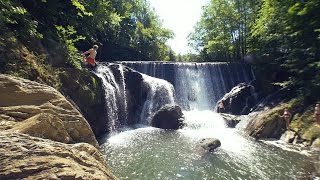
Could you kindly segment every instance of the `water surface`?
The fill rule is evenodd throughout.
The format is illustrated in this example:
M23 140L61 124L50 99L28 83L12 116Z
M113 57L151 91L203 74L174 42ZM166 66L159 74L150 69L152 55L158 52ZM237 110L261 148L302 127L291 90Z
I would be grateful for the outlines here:
M228 180L233 179L311 179L312 166L309 158L295 152L283 150L277 147L258 142L250 138L243 135L239 129L226 128L222 119L218 114L211 111L185 111L186 121L186 127L177 131L167 131L156 128L146 126L142 126L138 128L128 128L103 139L103 143L102 147L105 153L108 163L115 175L121 179L144 179L148 180L153 179L224 179ZM217 151L212 154L204 154L198 151L196 146L200 139L210 137L218 138L221 142L221 146Z

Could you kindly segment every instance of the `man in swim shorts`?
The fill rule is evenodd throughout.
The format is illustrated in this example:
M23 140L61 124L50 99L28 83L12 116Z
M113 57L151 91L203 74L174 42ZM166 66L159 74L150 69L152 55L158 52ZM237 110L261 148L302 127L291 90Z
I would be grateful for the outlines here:
M84 59L84 63L87 64L89 64L94 67L96 66L96 62L95 60L97 53L98 45L94 45L93 48L92 48L85 52L80 55L84 55L89 54L89 56L88 56Z

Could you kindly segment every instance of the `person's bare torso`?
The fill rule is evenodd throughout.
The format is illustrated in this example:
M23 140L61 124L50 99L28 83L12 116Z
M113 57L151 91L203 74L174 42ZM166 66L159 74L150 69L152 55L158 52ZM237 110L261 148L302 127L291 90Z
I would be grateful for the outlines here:
M93 59L95 59L97 54L97 51L93 49L90 49L89 52L89 57Z

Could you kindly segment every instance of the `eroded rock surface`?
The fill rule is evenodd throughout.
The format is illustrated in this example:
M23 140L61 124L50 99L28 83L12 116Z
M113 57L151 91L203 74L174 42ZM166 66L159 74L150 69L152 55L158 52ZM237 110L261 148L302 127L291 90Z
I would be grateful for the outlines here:
M63 95L53 88L39 83L11 76L8 76L0 74L0 131L6 130L12 132L21 132L40 137L54 140L66 143L86 142L98 148L98 144L90 127L86 120L78 110L68 101L67 101Z
M45 139L42 139L19 133L0 132L0 158L1 162L0 171L0 179L90 179L94 180L109 179L116 179L108 169L101 153L94 147L86 143L73 144L73 145L61 143Z

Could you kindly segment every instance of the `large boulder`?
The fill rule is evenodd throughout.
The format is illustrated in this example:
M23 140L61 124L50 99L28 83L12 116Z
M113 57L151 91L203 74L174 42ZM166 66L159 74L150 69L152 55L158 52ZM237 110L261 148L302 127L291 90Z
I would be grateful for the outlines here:
M181 106L169 104L167 105L165 105L162 107L157 111L155 113L151 119L151 126L164 129L170 129L175 130L180 128L183 124L184 116L180 107Z
M27 133L36 136L50 139L66 143L74 143L85 142L97 147L99 147L96 139L87 121L77 109L68 101L67 101L63 95L53 88L36 82L10 76L0 74L0 130L14 131ZM54 132L46 132L49 131L56 131Z
M234 114L236 115L247 114L249 113L251 109L255 104L256 99L254 93L254 87L251 85L245 83L241 83L236 86L229 92L225 94L223 98L216 104L218 104L222 103L223 104L223 108L222 108L218 106L217 108L217 112L224 113Z
M257 115L253 117L245 128L245 132L251 136L258 139L261 138L274 138L279 139L283 132L285 131L286 127L284 120L281 118L279 114L283 111L282 107L276 107L276 108L268 110L262 111L261 112L256 114Z
M19 133L14 133L0 132L0 157L1 161L0 172L0 179L117 179L112 174L107 166L102 154L93 146L86 143L73 144L75 145L61 143L49 140L32 137L31 136Z
M22 133L41 138L50 139L56 141L65 143L69 143L71 138L66 129L62 120L58 118L53 116L52 114L44 113L40 113L25 120L15 126L7 131L10 132L17 132Z
M203 140L202 138L198 144L198 148L197 146L198 150L199 150L203 152L214 152L217 148L221 146L221 144L220 140L219 140L215 138L204 138Z

